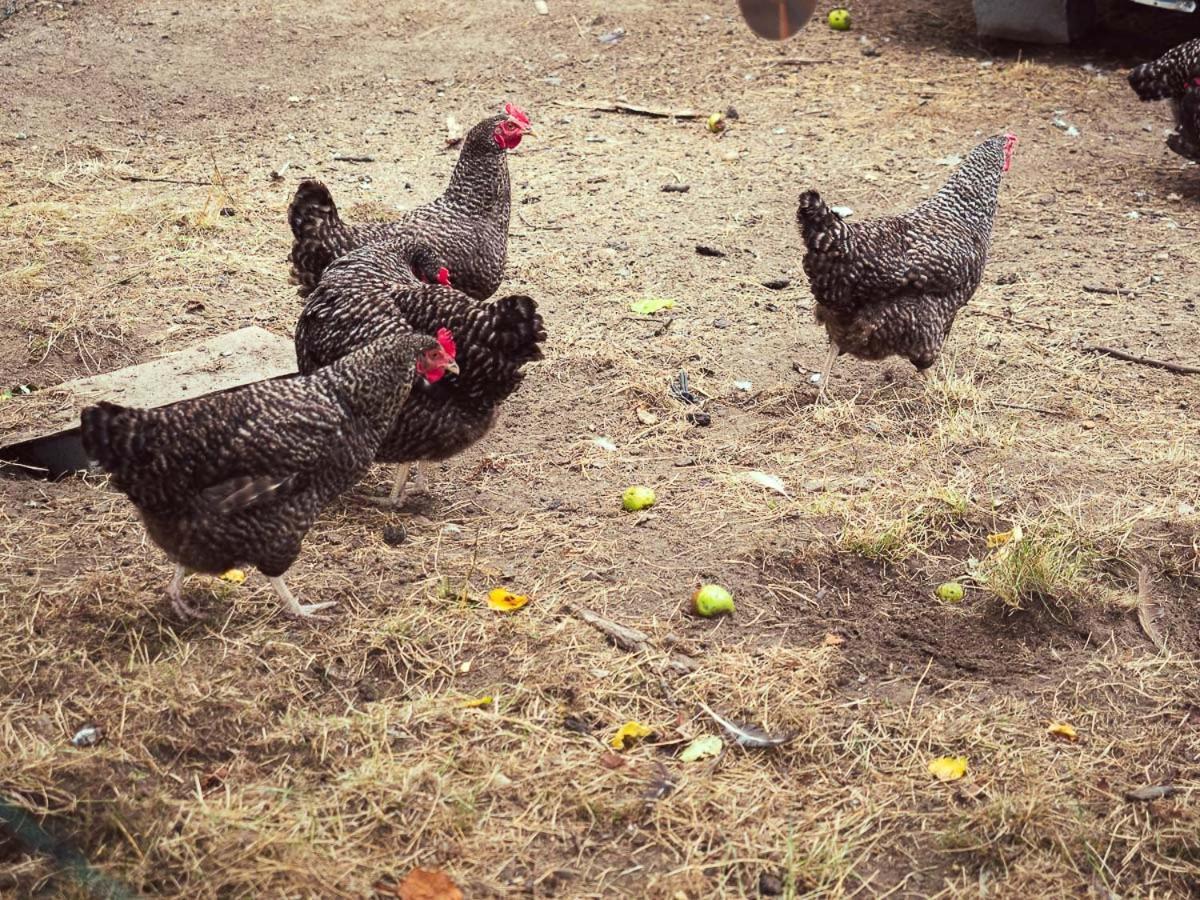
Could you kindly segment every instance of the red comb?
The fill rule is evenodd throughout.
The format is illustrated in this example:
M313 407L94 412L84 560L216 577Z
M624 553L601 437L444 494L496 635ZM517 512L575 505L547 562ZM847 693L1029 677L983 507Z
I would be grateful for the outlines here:
M444 327L438 330L436 337L438 342L446 354L453 360L456 356L456 346L451 332Z
M530 125L530 119L527 113L519 107L509 101L504 107L504 112L509 116L515 119L524 126L527 127Z
M438 268L437 275L437 281L439 285L446 286L450 286L451 284L450 275L448 270L445 266Z

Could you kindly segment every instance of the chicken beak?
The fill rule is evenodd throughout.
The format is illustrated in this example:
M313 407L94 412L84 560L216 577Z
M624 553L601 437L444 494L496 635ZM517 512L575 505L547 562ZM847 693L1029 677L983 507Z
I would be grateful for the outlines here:
M449 360L443 367L445 373L457 376L460 372L457 362L453 360Z
M522 137L537 137L537 135L532 128L527 126L522 131Z

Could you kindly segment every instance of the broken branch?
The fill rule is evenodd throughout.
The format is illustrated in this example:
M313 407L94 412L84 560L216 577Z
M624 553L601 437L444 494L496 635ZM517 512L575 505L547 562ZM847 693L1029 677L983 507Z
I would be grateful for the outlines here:
M691 109L672 109L668 108L639 106L618 101L602 103L570 101L558 101L559 105L567 106L573 108L605 112L621 112L657 118L675 118L690 119L703 118L704 114Z
M1085 352L1108 356L1133 363L1166 370L1178 374L1192 375L1200 374L1200 367L1153 359L1132 354L1126 351L1101 345L1090 345L1082 348Z

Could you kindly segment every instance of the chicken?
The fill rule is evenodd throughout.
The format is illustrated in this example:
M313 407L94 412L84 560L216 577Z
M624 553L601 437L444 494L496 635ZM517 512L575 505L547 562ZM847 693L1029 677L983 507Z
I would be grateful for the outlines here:
M313 374L273 379L155 409L135 409L104 402L81 411L82 446L138 508L150 536L176 564L168 594L176 611L186 617L199 615L182 597L182 582L188 570L217 575L239 565L254 565L268 577L287 613L307 617L335 603L298 604L282 578L299 554L302 540L324 507L363 477L416 379L424 385L458 369L437 340L415 332L378 339Z
M1189 159L1200 161L1200 39L1194 39L1173 48L1156 60L1135 67L1128 76L1131 87L1143 101L1170 100L1177 130L1167 140L1168 147L1176 153Z
M433 252L427 267L414 270L420 280L452 285L475 299L486 299L493 295L501 283L506 260L511 201L507 151L516 148L524 135L531 133L529 115L512 104L506 104L504 113L483 120L468 131L447 189L440 197L403 215L397 222L348 225L341 220L329 190L320 182L309 180L300 184L289 207L289 221L294 238L291 257L293 280L300 285L299 293L306 298L316 287L323 272L333 260L361 246L384 239L410 234Z
M495 423L500 404L521 385L524 364L543 358L540 345L547 337L534 300L520 294L489 301L479 301L452 287L422 283L411 273L420 266L421 250L415 250L410 237L371 244L340 258L326 270L316 291L308 299L296 328L296 355L301 372L313 371L383 335L448 328L455 339L447 348L459 364L459 377L415 387L378 451L376 460L402 465L386 504L400 506L411 463L418 463L418 475L423 481L422 462L446 460L481 439Z
M821 375L817 403L823 399L835 359L843 352L874 361L896 354L908 358L921 372L934 363L957 313L975 293L983 274L1001 177L1009 168L1017 140L1012 134L995 136L976 147L949 180L938 192L908 213L849 225L813 190L800 195L796 219L806 247L804 266L816 302L815 315L829 335L830 347Z

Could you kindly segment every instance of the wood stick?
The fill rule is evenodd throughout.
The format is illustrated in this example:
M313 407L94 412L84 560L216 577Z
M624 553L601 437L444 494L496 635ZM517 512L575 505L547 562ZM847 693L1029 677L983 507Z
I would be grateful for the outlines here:
M375 157L368 155L353 155L337 154L332 157L333 161L346 162L370 163L375 161Z
M1081 348L1086 352L1109 356L1118 359L1146 366L1163 369L1177 374L1194 375L1200 374L1200 367L1159 360L1135 355L1123 350L1100 345L1091 345Z
M1108 295L1120 295L1124 294L1128 295L1137 293L1136 289L1128 289L1109 287L1104 285L1094 284L1085 284L1081 287L1085 292Z
M825 58L783 57L779 58L766 58L759 61L761 62L775 65L792 66L802 66L832 63L833 59Z
M618 624L586 608L578 606L567 606L571 611L585 622L603 633L619 647L630 652L639 652L645 650L649 635L639 630Z
M123 175L118 176L123 180L131 182L149 182L179 184L182 185L214 186L212 181L202 181L182 179L175 179L163 177L157 177L130 175Z
M604 102L600 103L592 102L564 101L559 100L558 104L566 107L604 112L621 112L659 118L682 118L689 119L704 118L706 114L690 109L675 109L639 106L618 101Z

